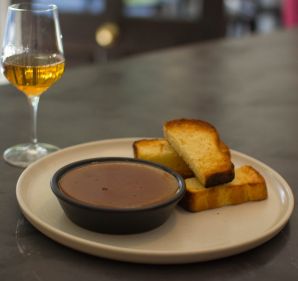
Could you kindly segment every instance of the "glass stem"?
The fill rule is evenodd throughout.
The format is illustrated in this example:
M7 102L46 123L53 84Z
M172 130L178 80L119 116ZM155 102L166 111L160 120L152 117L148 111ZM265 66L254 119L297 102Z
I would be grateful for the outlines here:
M37 143L37 115L39 100L40 99L39 96L29 96L28 98L28 102L30 107L31 121L31 143L34 145L38 144Z

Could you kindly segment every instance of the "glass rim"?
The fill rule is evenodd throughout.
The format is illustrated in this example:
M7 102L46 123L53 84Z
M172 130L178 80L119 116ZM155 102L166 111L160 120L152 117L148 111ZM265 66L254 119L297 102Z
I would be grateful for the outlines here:
M19 3L13 4L8 7L9 10L14 11L28 12L32 11L39 12L43 12L54 11L58 9L56 5L54 4L37 3L33 3L23 2L24 3Z

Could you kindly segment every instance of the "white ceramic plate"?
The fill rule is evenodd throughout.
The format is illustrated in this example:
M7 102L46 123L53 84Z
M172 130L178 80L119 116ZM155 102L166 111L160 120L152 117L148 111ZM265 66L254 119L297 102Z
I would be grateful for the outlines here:
M75 225L67 218L50 188L50 180L54 172L62 166L71 162L87 158L110 156L119 156L132 157L132 143L135 139L117 139L94 142L78 145L61 150L46 157L29 166L22 174L18 180L16 192L18 202L25 217L38 229L47 236L64 245L80 251L94 255L118 260L142 263L183 263L203 261L229 256L255 247L267 241L279 232L287 222L293 210L294 198L291 189L283 178L275 171L259 161L238 152L232 150L232 156L235 166L246 164L252 165L265 177L268 188L268 199L260 202L251 202L235 206L230 206L198 213L189 213L178 207L168 221L159 228L142 234L124 235L108 235L89 231Z

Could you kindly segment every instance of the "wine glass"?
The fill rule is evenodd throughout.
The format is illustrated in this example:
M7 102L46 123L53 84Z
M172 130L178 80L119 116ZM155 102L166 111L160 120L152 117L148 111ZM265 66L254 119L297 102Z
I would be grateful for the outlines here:
M40 96L44 92L58 80L60 79L64 71L65 60L63 53L62 37L59 24L57 6L53 5L28 3L21 3L12 5L8 7L7 20L4 35L1 58L2 72L9 82L26 95L30 107L31 117L31 142L17 145L6 149L3 156L6 161L14 166L25 167L36 160L59 149L56 146L44 143L39 143L37 139L37 113Z

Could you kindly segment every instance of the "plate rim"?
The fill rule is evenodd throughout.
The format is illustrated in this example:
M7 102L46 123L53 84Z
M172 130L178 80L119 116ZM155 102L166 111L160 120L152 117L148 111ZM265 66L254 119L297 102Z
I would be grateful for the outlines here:
M243 158L247 159L256 163L271 173L282 185L283 189L286 193L288 201L287 209L278 221L278 223L271 227L261 236L236 245L215 247L211 249L196 250L187 250L183 251L179 250L168 251L158 250L132 249L128 247L122 247L95 242L64 231L55 227L50 224L45 222L31 211L24 200L21 195L21 184L23 180L34 167L45 161L49 161L57 155L73 150L80 149L86 147L108 143L125 142L132 142L138 139L143 139L149 137L133 137L129 138L119 138L109 139L87 142L70 146L53 153L37 161L26 168L21 174L17 182L16 189L16 195L19 207L24 215L32 225L48 237L64 245L82 252L108 258L117 259L113 254L129 254L133 258L119 258L117 260L139 262L134 258L142 256L146 258L139 261L143 263L174 263L168 260L178 259L189 257L184 261L174 262L179 263L203 261L225 257L246 251L250 249L258 246L269 240L281 231L289 220L294 208L294 196L291 188L284 178L275 170L266 164L255 158L241 152L231 149L231 154ZM65 239L69 241L100 250L109 251L103 255L95 254L65 242ZM147 261L146 257L158 258L162 260L155 262ZM226 255L223 253L228 250L231 254ZM110 253L113 257L108 257ZM209 257L202 258L204 255ZM169 255L172 258L168 259ZM240 248L244 250L237 250Z

